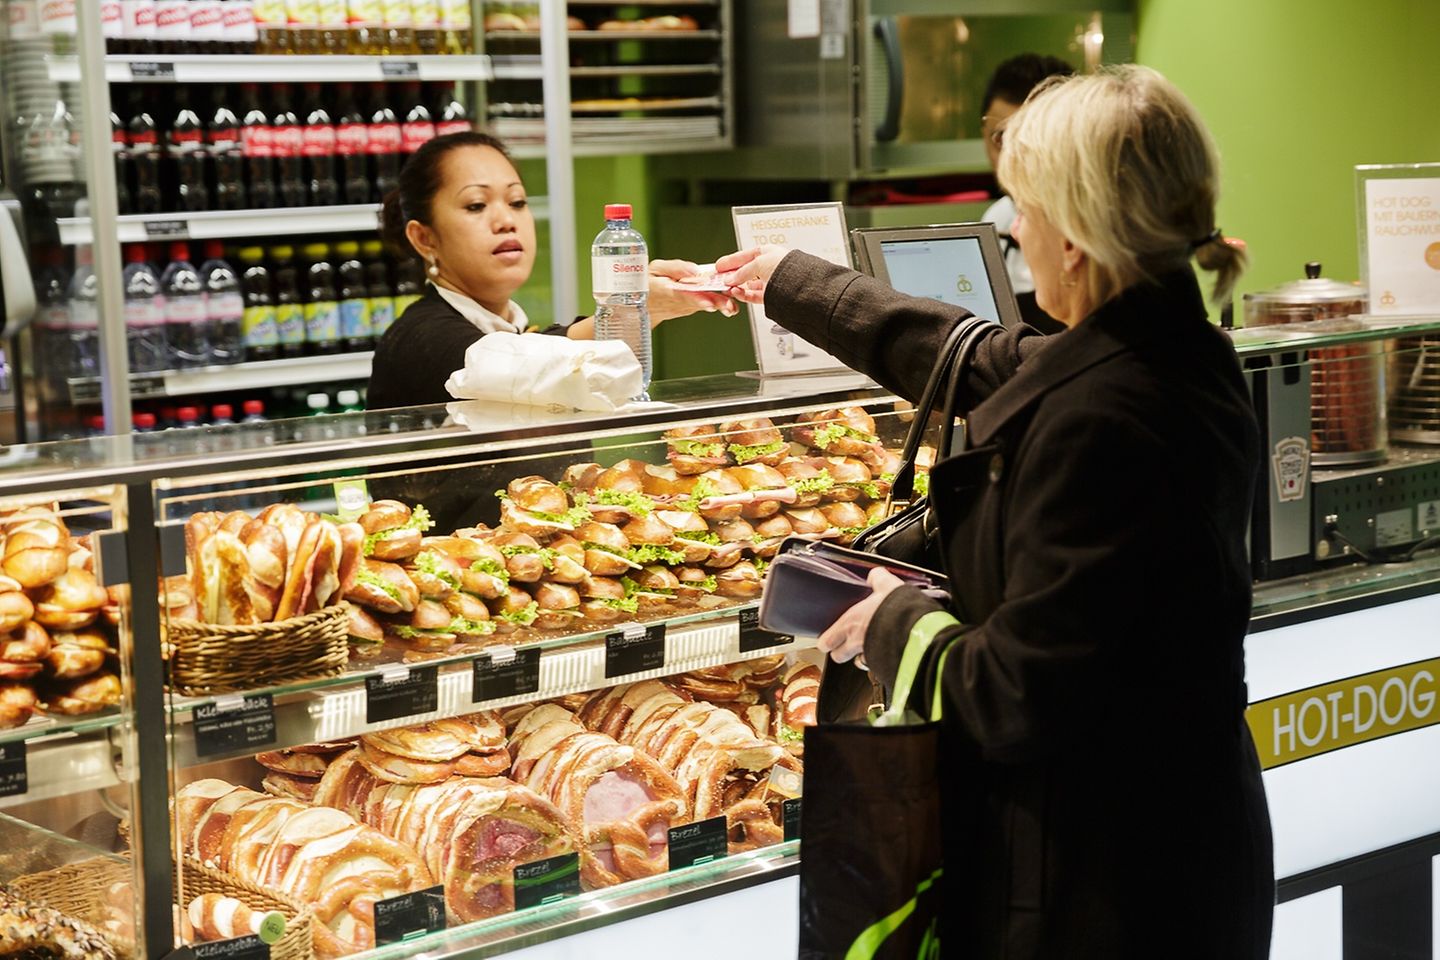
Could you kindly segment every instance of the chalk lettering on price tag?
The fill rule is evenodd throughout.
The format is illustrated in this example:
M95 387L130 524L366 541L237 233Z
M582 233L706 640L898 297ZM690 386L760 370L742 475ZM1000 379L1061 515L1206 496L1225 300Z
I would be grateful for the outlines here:
M255 934L231 939L214 941L194 945L195 956L201 960L270 960L270 946Z
M581 893L579 855L572 852L515 866L513 872L513 885L516 910L557 902Z
M23 795L28 791L27 746L25 740L14 740L0 745L0 797Z
M785 841L800 839L802 799L797 797L783 801L782 808L783 835Z
M793 635L775 633L761 629L759 625L759 614L758 607L739 611L739 652L746 653L792 643L795 639Z
M726 816L721 816L669 828L668 837L669 869L675 870L720 859L728 855L728 828Z
M276 722L272 695L267 694L222 696L195 709L193 715L196 756L204 757L267 746L276 741Z
M374 905L374 922L376 946L412 940L446 928L446 920L444 886L437 886L378 901Z
M399 666L398 669L382 669L378 674L366 676L366 723L376 723L435 711L438 706L438 666L412 667Z
M487 650L479 655L473 663L472 703L536 693L539 689L540 658L541 650L537 647L518 649L506 646Z
M648 625L631 624L606 636L605 678L612 678L662 668L665 661L665 623Z

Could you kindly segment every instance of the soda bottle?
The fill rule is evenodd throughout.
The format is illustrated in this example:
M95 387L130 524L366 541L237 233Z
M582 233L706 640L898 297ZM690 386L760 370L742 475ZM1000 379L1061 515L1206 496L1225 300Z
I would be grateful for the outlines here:
M241 131L241 149L244 160L250 205L257 208L270 208L276 206L274 143L274 132L270 119L259 105L257 89L254 84L245 84L247 106Z
M319 25L319 7L318 0L285 0L289 33L289 53L306 55L318 53Z
M99 9L101 20L101 31L107 53L119 53L124 41L124 20L121 0L100 0Z
M155 51L161 54L182 54L188 52L191 29L191 22L189 0L155 0Z
M241 363L246 358L242 327L244 304L236 271L224 258L223 242L219 240L206 240L205 245L205 260L200 269L201 286L204 291L211 362L218 364Z
M254 16L257 34L256 51L268 55L289 53L289 36L287 24L287 12L284 0L254 0Z
M306 205L307 192L304 174L303 133L296 114L289 104L289 87L281 83L279 87L279 100L273 119L273 144L276 163L279 205L289 207Z
M319 84L307 84L305 90L310 105L302 132L302 154L307 175L309 199L311 205L333 205L339 202L339 186L335 172L336 132L329 113L322 105Z
M144 214L162 212L163 206L160 171L160 150L157 126L152 116L142 108L133 111L128 126L128 137L134 173L133 205L136 212Z
M407 257L401 261L396 270L395 294L393 299L394 309L394 316L397 320L402 317L409 306L424 295L425 276L420 261L413 257Z
M407 102L413 105L408 109L401 127L402 151L407 154L413 154L426 142L435 137L436 133L432 117L421 96L420 83L411 83L406 85Z
M222 46L225 52L233 54L251 54L256 52L258 35L254 0L222 0L224 25Z
M230 426L235 424L233 406L225 403L217 403L211 409L211 426Z
M441 22L444 33L442 53L461 55L471 52L473 41L472 14L469 0L440 0Z
M298 268L294 261L294 249L286 244L270 249L270 259L273 265L275 315L279 356L283 358L303 357L305 348L305 330L304 307L300 292Z
M349 33L349 48L351 53L376 55L381 53L384 46L382 32L382 15L381 0L347 0L347 14Z
M178 193L179 208L184 211L201 211L210 209L210 200L206 174L207 156L204 147L204 131L198 114L188 106L182 106L177 114L169 135L169 154L174 163Z
M441 52L442 36L440 25L440 13L439 0L412 0L412 18L416 50L423 55L434 55Z
M395 306L388 268L383 255L383 244L378 239L365 241L361 249L364 259L365 280L373 340L378 340L393 323L396 317Z
M100 376L99 335L99 283L93 269L93 248L83 245L76 250L76 268L69 285L69 310L68 347L59 355L65 359L65 376L73 378L92 378Z
M367 150L371 159L372 178L375 186L373 200L380 201L397 187L399 171L401 166L402 136L400 125L394 111L385 103L383 87L377 84L372 87L372 98L373 108L367 130Z
M303 253L309 264L306 273L306 298L304 307L305 339L308 352L314 355L325 355L340 352L340 309L335 287L335 271L329 260L329 246L322 243L305 245Z
M243 293L242 335L246 359L253 361L274 360L278 355L278 334L275 303L269 270L264 261L264 251L259 247L246 247L239 250L242 271L241 286Z
M335 251L340 261L338 269L338 295L340 302L340 330L344 350L354 352L369 350L373 344L373 332L364 267L359 258L359 243L352 241L335 244Z
M249 399L242 402L243 423L261 423L268 422L264 415L265 409L264 404L261 400L255 399Z
M244 151L240 124L235 114L223 103L218 103L208 129L208 143L214 177L213 194L216 208L222 210L245 209L247 205L244 181ZM224 89L216 86L217 93Z
M171 366L166 335L164 304L160 297L160 281L153 267L148 261L145 244L130 244L123 249L126 266L123 274L124 296L124 309L129 363L131 372L154 372L166 370Z
M442 86L441 107L436 124L436 136L442 136L452 133L470 131L472 127L466 109L457 97L454 83L449 83Z
M121 39L119 45L119 52L130 55L147 55L155 52L156 35L155 12L155 0L121 0Z
M43 251L35 281L37 308L34 324L36 354L46 359L45 369L60 380L69 376L73 365L69 358L71 347L71 312L69 300L72 277L66 269L64 250L59 247L47 247Z
M319 0L317 5L319 26L318 33L317 52L324 54L349 54L349 30L346 0Z
M412 0L381 0L381 11L383 27L382 53L390 55L406 55L415 53L415 42L413 26Z
M205 366L212 358L207 333L208 320L204 292L198 271L190 261L189 245L181 241L172 243L169 248L171 261L160 276L160 289L164 310L166 338L176 367L182 369Z
M117 209L119 214L129 214L135 212L134 196L132 191L133 175L133 167L126 127L117 114L112 111L109 115L111 130L111 147L115 170L117 197Z
M224 38L224 10L221 0L190 0L190 47L193 52L199 54L215 54Z
M619 339L625 342L635 354L642 371L643 392L636 399L647 399L651 373L651 333L647 307L648 285L648 260L646 242L631 224L632 208L630 204L606 204L604 210L606 226L596 237L591 248L593 289L596 303L595 336L597 340Z
M156 414L149 412L137 412L132 415L132 424L134 432L139 433L151 433L156 432L158 428Z
M370 202L370 181L367 170L367 128L364 116L351 95L342 109L335 131L335 150L340 162L341 191L344 203L355 204Z
M96 414L86 417L85 421L86 429L86 436L91 437L102 437L106 435L105 430L105 419L103 414Z

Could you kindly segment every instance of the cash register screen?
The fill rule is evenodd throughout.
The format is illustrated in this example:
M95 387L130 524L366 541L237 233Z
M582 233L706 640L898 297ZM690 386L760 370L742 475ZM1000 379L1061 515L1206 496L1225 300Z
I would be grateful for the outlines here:
M856 230L857 245L866 249L857 259L867 271L904 294L935 299L1009 326L1019 321L1019 310L1010 287L996 233L990 224L964 224L947 226Z

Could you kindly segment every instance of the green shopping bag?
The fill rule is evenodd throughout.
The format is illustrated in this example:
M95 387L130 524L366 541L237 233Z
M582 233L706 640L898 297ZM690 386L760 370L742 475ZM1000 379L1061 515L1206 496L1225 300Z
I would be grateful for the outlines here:
M939 927L943 910L942 805L939 769L941 699L938 690L915 691L915 676L937 632L958 622L949 613L937 612L924 616L912 630L903 653L889 707L864 721L820 724L805 731L805 796L801 832L800 899L800 957L809 960L934 960L940 956Z

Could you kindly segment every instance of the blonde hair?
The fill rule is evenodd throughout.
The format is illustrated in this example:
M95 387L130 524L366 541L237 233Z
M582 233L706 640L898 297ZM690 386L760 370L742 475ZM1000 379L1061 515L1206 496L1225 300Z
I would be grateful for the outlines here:
M1201 267L1217 274L1212 301L1226 301L1246 262L1244 251L1226 244L1216 232L1215 209L1218 193L1218 152L1195 108L1173 84L1151 68L1129 65L1041 83L1006 125L997 175L1019 207L1033 206L1087 256L1090 289L1101 304L1130 286L1184 264L1193 254Z

